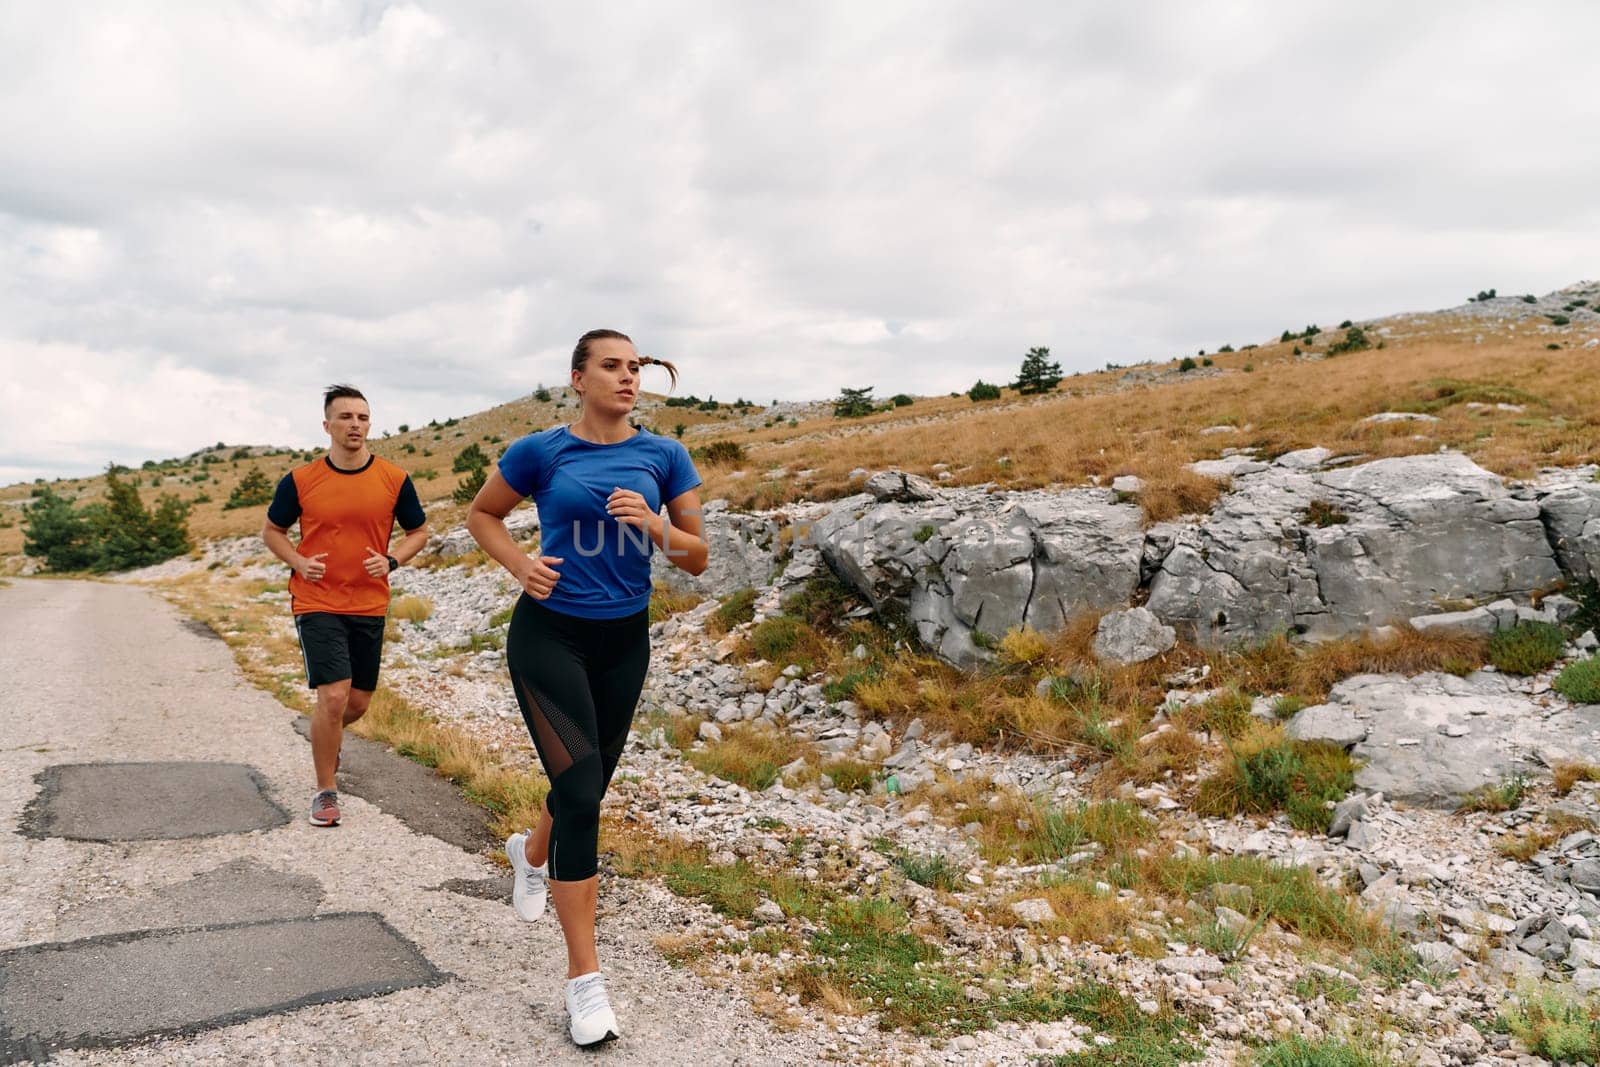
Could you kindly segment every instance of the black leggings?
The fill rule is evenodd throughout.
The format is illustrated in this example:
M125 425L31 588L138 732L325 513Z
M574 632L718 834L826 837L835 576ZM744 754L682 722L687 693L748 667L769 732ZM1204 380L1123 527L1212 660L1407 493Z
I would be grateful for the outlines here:
M624 747L647 670L649 655L648 611L613 620L591 620L553 611L524 593L515 606L507 641L507 661L517 700L551 787L545 803L554 822L549 851L549 877L559 881L580 881L596 875L600 804Z

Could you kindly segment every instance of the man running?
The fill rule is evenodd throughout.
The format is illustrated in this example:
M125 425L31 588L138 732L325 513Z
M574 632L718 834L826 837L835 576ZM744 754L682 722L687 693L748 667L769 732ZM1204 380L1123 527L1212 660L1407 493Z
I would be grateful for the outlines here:
M337 825L340 818L336 780L343 729L365 714L377 684L389 598L389 574L420 551L428 539L425 516L410 476L398 466L373 455L365 443L371 427L369 407L362 393L350 385L333 385L324 392L324 428L331 440L326 456L286 473L278 485L261 534L265 545L294 571L288 584L309 684L318 694L310 732L317 789L311 801L310 823L325 827ZM387 547L397 519L405 534L392 550ZM287 532L298 520L302 534L297 546L290 541Z

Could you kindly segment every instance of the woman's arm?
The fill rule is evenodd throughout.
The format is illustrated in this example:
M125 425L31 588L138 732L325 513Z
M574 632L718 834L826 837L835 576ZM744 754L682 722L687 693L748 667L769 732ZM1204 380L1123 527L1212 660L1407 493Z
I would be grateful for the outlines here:
M668 519L664 520L658 513L650 511L642 496L636 492L616 488L608 499L607 511L621 523L647 530L651 539L662 549L667 561L692 575L702 574L708 563L708 547L702 536L701 509L697 490L690 490L667 502Z
M466 526L481 548L504 567L528 594L539 600L547 599L559 578L554 566L563 563L561 558L540 556L536 558L525 553L508 532L503 519L522 499L522 495L510 486L499 471L494 470L470 505Z

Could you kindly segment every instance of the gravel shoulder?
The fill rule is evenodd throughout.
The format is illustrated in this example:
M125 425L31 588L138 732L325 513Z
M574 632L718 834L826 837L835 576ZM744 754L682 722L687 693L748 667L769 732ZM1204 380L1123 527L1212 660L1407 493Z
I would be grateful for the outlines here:
M0 589L0 664L12 690L0 732L0 896L0 950L75 937L82 916L149 895L230 863L247 860L320 887L319 913L375 912L449 978L440 986L311 1007L129 1048L57 1052L57 1063L551 1063L591 1061L568 1044L560 1001L565 959L555 923L519 924L507 904L437 888L447 882L480 882L502 873L486 859L416 832L358 797L346 797L346 824L332 832L311 827L300 815L309 795L309 752L292 725L295 715L243 680L226 646L189 630L173 609L144 589L96 582L19 581ZM666 892L650 885L606 879L601 891L601 946L627 1036L606 1051L607 1061L651 1063L793 1063L815 1059L815 1045L804 1034L779 1032L744 1008L737 998L667 964L651 942L682 910ZM169 760L245 763L259 771L269 797L293 816L288 823L269 830L200 838L107 843L23 836L19 831L40 771L59 764Z

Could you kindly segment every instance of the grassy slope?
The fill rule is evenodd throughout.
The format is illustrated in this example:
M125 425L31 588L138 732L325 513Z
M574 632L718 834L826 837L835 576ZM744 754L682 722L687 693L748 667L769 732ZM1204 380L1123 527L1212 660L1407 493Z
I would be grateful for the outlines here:
M1173 362L1068 377L1054 394L1024 398L1007 389L1002 400L975 404L963 397L934 397L859 420L803 419L794 426L762 416L655 407L641 418L664 433L683 422L689 444L730 437L746 446L746 460L705 467L706 497L726 497L738 507L774 506L800 498L824 499L850 491L852 469L897 467L926 475L947 464L955 484L991 482L1020 489L1138 473L1150 484L1143 500L1152 520L1207 506L1217 488L1183 469L1190 460L1217 457L1225 447L1257 446L1269 455L1314 444L1378 457L1457 448L1503 476L1528 476L1540 467L1600 460L1600 414L1589 395L1600 376L1600 348L1581 347L1597 331L1593 314L1578 312L1574 325L1559 328L1512 305L1504 323L1453 313L1397 316L1368 325L1374 342L1386 328L1385 348L1323 357L1344 331L1326 330L1297 358L1293 342L1272 342L1246 351L1214 355L1215 365L1181 374ZM492 456L516 436L574 417L574 408L524 398L460 419L454 426L424 427L373 442L374 451L411 470L437 529L453 526L461 516L449 495L461 477L449 469L457 452L476 441ZM254 467L274 481L302 459L284 453L233 460L234 446L209 451L222 461L204 464L205 452L162 472L159 486L149 471L138 471L147 502L162 492L212 499L195 507L190 528L198 540L259 530L263 508L222 509L230 490ZM0 556L20 553L22 537L14 508L28 499L31 485L0 488ZM1411 410L1438 416L1437 423L1362 424L1362 417L1385 410ZM101 495L103 477L60 482L57 488L86 503Z

